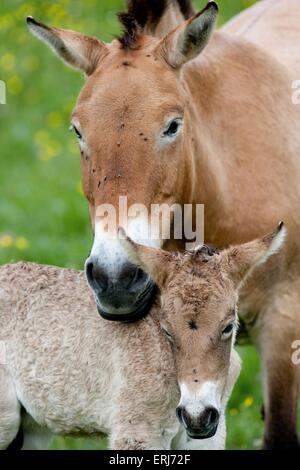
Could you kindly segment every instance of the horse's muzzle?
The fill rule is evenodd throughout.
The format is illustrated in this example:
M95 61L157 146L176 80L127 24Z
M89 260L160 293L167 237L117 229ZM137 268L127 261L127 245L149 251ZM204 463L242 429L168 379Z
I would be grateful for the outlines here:
M212 407L205 408L203 412L197 416L189 414L185 408L180 406L176 409L176 413L179 420L184 426L186 430L188 436L193 439L206 439L210 438L214 436L218 428L219 420L220 416L218 411Z
M148 275L131 263L127 263L118 274L113 278L109 277L107 273L90 257L86 263L85 268L87 280L94 293L99 314L104 318L108 320L129 322L127 321L136 321L144 317L148 312L152 304L155 294L155 285Z

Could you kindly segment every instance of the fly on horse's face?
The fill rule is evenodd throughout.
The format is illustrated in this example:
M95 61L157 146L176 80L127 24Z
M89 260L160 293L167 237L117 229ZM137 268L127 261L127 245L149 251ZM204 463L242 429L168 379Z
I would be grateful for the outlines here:
M117 41L110 46L110 52L94 75L88 79L80 96L73 114L72 122L80 136L80 144L82 155L82 167L83 189L89 202L91 218L95 229L95 238L91 253L86 265L87 278L97 294L97 301L102 312L113 314L123 314L142 309L152 291L153 282L146 274L129 264L117 240L105 231L105 219L97 217L97 208L103 203L112 205L119 212L119 195L127 196L128 207L137 203L149 208L152 203L160 204L165 203L172 204L183 199L184 161L181 157L184 150L183 142L185 95L175 74L160 61L156 60L152 51L154 39L148 41L149 46L130 53L128 58L124 60L124 52ZM160 247L161 240L150 240L148 234L149 220L140 213L129 219L128 231L135 240Z
M123 245L129 260L149 274L157 283L161 292L161 327L171 344L175 358L178 382L180 387L181 397L177 410L178 419L182 422L191 438L208 438L213 436L217 429L222 409L223 410L239 372L239 359L233 348L237 326L237 305L239 288L249 273L256 265L264 263L269 257L280 249L285 237L285 229L281 223L276 231L265 237L242 245L229 248L219 253L208 253L205 246L195 251L182 254L170 253L160 249L148 248L133 242L121 231Z
M89 203L91 219L95 234L94 243L86 265L87 278L95 294L99 311L108 318L121 319L137 318L149 304L154 284L149 276L129 262L116 236L107 230L107 219L99 214L99 207L113 207L118 217L120 196L126 196L128 207L140 203L147 209L147 214L140 212L129 218L126 229L134 240L149 246L161 247L167 237L164 229L158 228L158 239L150 239L150 204L191 203L192 185L186 185L186 177L192 170L191 148L192 144L191 125L191 110L181 77L180 71L184 65L199 54L207 43L213 30L218 10L215 2L210 2L204 10L181 24L170 33L160 39L151 35L139 24L138 19L124 16L125 34L121 39L105 44L98 40L70 31L48 27L28 17L28 24L33 33L53 48L55 52L71 65L85 72L87 79L72 116L72 124L80 143L83 187ZM160 2L168 9L169 2ZM170 227L164 227L168 233Z

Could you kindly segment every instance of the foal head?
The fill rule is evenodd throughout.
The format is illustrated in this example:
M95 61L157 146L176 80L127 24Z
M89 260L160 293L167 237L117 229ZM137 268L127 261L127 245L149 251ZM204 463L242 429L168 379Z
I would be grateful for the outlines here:
M193 186L187 179L193 165L189 152L192 138L191 134L189 101L180 73L184 65L203 50L210 38L217 15L217 4L211 1L203 11L194 16L189 0L172 1L162 0L154 2L138 0L130 0L128 12L120 16L125 30L122 37L108 44L72 31L49 27L29 17L27 21L31 31L54 50L65 62L85 73L86 79L72 116L72 125L79 140L81 155L83 190L88 201L92 223L95 233L94 243L86 267L87 277L94 291L99 309L109 316L115 313L115 319L140 312L149 302L153 285L148 275L129 263L115 233L109 233L106 228L107 219L96 209L105 205L114 208L118 217L120 195L126 196L128 207L138 203L144 206L148 215L152 204L190 203ZM130 216L126 230L134 240L149 246L161 247L166 237L160 228L158 239L151 241L149 231L149 216L138 212ZM167 25L172 25L171 18L184 21L169 33Z
M285 229L282 222L275 232L263 238L238 246L234 246L219 253L210 251L205 246L195 251L182 254L171 253L161 250L138 245L127 238L123 238L122 242L130 261L149 273L156 280L161 292L161 327L172 346L176 363L178 381L182 397L176 412L191 438L207 438L214 435L218 426L220 414L224 408L239 371L239 363L236 359L236 353L233 349L237 327L237 305L239 288L251 270L256 266L263 263L280 248L285 236Z

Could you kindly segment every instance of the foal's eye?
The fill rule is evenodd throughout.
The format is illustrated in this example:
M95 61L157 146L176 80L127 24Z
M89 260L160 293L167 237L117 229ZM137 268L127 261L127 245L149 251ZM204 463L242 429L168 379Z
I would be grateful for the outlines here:
M226 340L230 338L231 338L232 335L234 330L234 322L231 323L230 322L222 332L221 338L222 340Z
M182 120L178 118L173 120L169 123L169 124L167 128L164 132L164 137L168 137L171 138L175 137L179 132L182 126Z
M166 328L162 327L161 328L162 330L165 335L169 341L173 343L174 340L173 339L172 335L168 332Z

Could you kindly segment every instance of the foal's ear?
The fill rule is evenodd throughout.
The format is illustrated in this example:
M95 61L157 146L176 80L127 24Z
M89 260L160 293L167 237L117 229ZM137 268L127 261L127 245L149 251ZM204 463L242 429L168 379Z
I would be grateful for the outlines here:
M107 51L106 45L96 38L86 36L80 33L69 30L53 28L37 21L31 17L27 17L27 23L30 30L34 35L45 43L62 59L69 65L83 72L87 75L92 74L100 60L104 56Z
M129 261L141 269L150 276L153 280L160 288L164 287L170 274L170 265L174 258L172 254L164 250L155 248L148 247L136 243L126 235L124 229L120 227L118 230L118 234L119 240L126 253Z
M157 54L161 56L170 66L176 69L180 68L185 63L195 58L205 47L208 43L214 29L218 13L218 6L216 2L210 1L202 11L180 25L161 40L155 50Z
M276 230L262 238L237 246L230 248L221 252L221 262L235 283L237 287L240 285L256 266L264 264L271 256L280 250L284 242L287 232L283 222L280 222Z

